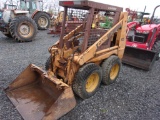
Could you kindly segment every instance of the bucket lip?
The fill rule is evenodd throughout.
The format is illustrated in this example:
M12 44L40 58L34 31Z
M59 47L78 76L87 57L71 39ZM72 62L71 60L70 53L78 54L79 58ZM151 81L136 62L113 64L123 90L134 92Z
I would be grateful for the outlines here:
M126 46L127 49L127 47L133 49L137 49L145 51L151 52L156 54L157 52L152 50L148 50L140 48L136 48L131 46Z
M143 49L139 48L135 48L130 46L126 46L123 58L122 59L123 64L124 63L132 66L135 67L148 71L151 70L156 60L157 52L150 50ZM129 54L130 49L131 50L133 51L131 52L130 53L134 53L132 52L135 51L136 50L143 53L140 54L145 53L145 55L144 56L148 54L152 57L150 57L151 63L150 61L149 65L145 66L142 64L137 64L136 62L132 62L128 60L129 59L125 57L129 55L127 54L128 52ZM143 60L145 64L146 61ZM131 57L134 58L136 59L136 57ZM126 51L127 51L128 51L127 53Z
M70 86L63 82L61 81L63 80L59 79L55 76L52 75L54 75L52 71L48 71L50 72L44 70L41 68L33 64L29 64L18 76L18 77L16 77L9 85L9 86L4 89L4 91L8 91L13 88L10 88L10 85L14 83L14 82L24 71L28 69L32 69L30 70L36 72L43 78L49 80L55 84L56 84L59 89L62 89L70 87Z

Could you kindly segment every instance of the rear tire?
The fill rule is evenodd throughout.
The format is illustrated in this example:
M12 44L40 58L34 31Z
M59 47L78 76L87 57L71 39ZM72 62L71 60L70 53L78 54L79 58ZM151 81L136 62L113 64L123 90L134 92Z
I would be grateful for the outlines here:
M107 85L111 84L115 82L119 74L121 67L121 62L119 58L117 56L113 55L111 56L102 63L102 83L106 85Z
M75 76L75 77L72 87L73 87L73 91L79 96L83 99L86 99L94 95L98 89L100 85L102 77L102 75L101 68L97 65L93 63L88 63L90 64L87 64L81 67Z
M159 60L160 56L159 57L160 53L160 40L156 40L152 48L152 50L158 53L156 57L156 60Z
M30 18L26 16L20 16L15 18L10 22L10 23L9 27L10 31L11 34L14 39L20 42L28 42L32 41L35 37L37 33L37 28L36 24L33 19Z
M48 28L49 28L50 24L50 17L47 13L43 12L38 12L40 13L37 13L33 19L34 19L36 23L39 30L44 30Z

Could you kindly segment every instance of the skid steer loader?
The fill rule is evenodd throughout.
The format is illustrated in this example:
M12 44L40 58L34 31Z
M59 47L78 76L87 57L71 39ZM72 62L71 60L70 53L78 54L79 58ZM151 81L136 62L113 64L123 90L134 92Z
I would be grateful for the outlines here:
M75 1L60 1L59 4L64 7L64 14L63 19L62 30L59 41L56 42L53 46L49 48L50 56L46 63L46 71L43 70L35 65L31 64L5 89L5 91L8 97L25 120L54 120L59 118L71 110L76 106L76 101L74 95L75 92L80 98L86 99L94 95L98 89L102 81L106 86L114 82L118 76L121 68L121 61L124 52L126 39L127 17L127 12L121 12L124 10L122 8L105 4L89 1L83 0ZM83 20L83 23L66 35L64 36L66 20L67 13L74 9L77 10L83 14L87 14L88 15L87 19ZM99 12L104 13L110 11L115 12L114 20L112 28L108 29L101 28L100 25L95 28L92 28L92 24L94 16Z

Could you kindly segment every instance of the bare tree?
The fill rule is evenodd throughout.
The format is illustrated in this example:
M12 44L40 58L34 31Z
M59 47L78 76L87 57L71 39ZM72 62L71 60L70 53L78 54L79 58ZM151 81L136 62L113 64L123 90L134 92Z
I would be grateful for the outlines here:
M4 6L4 4L10 4L17 5L17 1L19 0L0 0L0 8L1 10Z
M44 8L45 10L53 15L57 15L59 12L60 11L59 0L45 0L43 1L44 3Z

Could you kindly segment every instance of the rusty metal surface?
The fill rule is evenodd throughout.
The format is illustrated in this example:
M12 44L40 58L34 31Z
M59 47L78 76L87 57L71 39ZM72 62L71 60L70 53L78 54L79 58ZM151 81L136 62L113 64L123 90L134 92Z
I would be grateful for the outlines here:
M78 0L73 2L71 1L67 1L63 0L65 1L60 1L59 4L61 6L76 8L80 8L87 9L92 8L99 9L103 10L116 11L122 12L123 10L123 8L122 7L112 6L114 5L109 5L101 3L91 1L85 0Z
M91 8L89 11L90 14L87 16L88 18L85 29L84 33L85 31L84 38L82 45L82 52L83 52L87 49L88 41L90 34L91 29L90 29L92 25L92 23L94 16L93 17L94 13L94 10L96 9Z
M42 70L35 66L30 65L30 66L25 69L16 79L16 80L12 82L9 87L5 90L8 97L25 120L42 120L40 119L47 120L52 120L57 119L65 114L75 107L76 103L73 92L71 87L64 86L61 88L57 86L59 83L53 79L51 79L47 76L43 72Z
M64 7L64 11L63 18L62 27L60 39L61 39L59 43L59 48L62 49L63 47L64 41L62 40L65 32L65 24L66 22L67 10L69 8L65 7Z
M92 45L101 37L112 27L118 22L120 16L120 12L116 12L100 10L101 9L97 10L96 8L96 10L92 8L88 10L82 9L80 9L68 8L67 12L68 18L69 20L65 22L66 28L61 30L64 31L66 33L76 28L78 25L83 24L83 28L79 33L75 33L73 37L73 38L77 38L77 35L83 34L82 36L77 39L81 42L78 42L83 44L80 44L81 50L81 52L83 52ZM110 47L110 42L106 42L97 50L101 50ZM108 24L109 28L104 28L99 24L107 24L106 22L107 18L109 20L110 24ZM109 41L113 40L112 39L111 37ZM77 21L73 21L73 20L74 19ZM59 40L62 41L62 39ZM69 17L72 16L71 18ZM72 20L72 21L68 21L71 20ZM61 35L62 37L62 34Z
M87 13L90 13L89 17L91 20L86 20L90 22L87 23L91 23L93 21L91 21L93 16L94 14L94 18L95 17L94 13L89 10L92 9L96 9L97 11L114 12L115 14L115 15L109 17L111 17L113 17L113 25L114 25L118 22L120 14L123 10L123 8L115 6L99 3L90 1L79 0L77 1L60 1L59 4L64 7L68 7L69 8L67 14L68 15L67 18L68 18L67 21L71 21L76 24L77 21L84 21L84 19L82 18L85 12L84 11L82 15L82 12L76 12L79 11L81 8L81 10L85 10L89 12ZM60 31L59 31L61 27L62 27L62 23L58 23L61 24L61 25L57 27L59 28L55 27L55 31L54 29L50 29L49 35L50 34L55 34L59 33L60 35ZM65 33L69 33L69 32L77 27L77 25L72 24L73 26L69 25L71 26L65 26L66 31L65 29L64 31ZM71 19L73 20L69 19L69 15L71 11L72 10L74 11L74 15L76 15ZM89 32L89 28L87 27L85 28L86 32ZM86 47L83 48L83 52L85 48L87 48L86 44L82 45ZM88 35L84 35L87 37L84 37L86 40ZM87 26L91 27L88 25L87 25ZM108 14L108 18L109 16ZM59 19L58 17L57 19Z
M68 7L67 13L65 27L64 33L66 34L70 32L76 28L78 26L82 24L83 24L83 19L84 17L82 16L86 14L86 10L82 10L76 9L77 10L69 8ZM64 11L62 11L59 13L57 18L52 20L52 25L50 27L48 35L49 34L60 34L61 32L62 26ZM73 11L75 12L72 12Z
M146 70L150 70L152 67L156 59L156 53L154 52L141 49L130 47L126 47L125 50L124 55L122 61L123 63L128 64L132 66L133 66Z
M68 21L66 22L67 26L65 32L65 33L69 33L70 32L80 25L84 23L81 21Z

